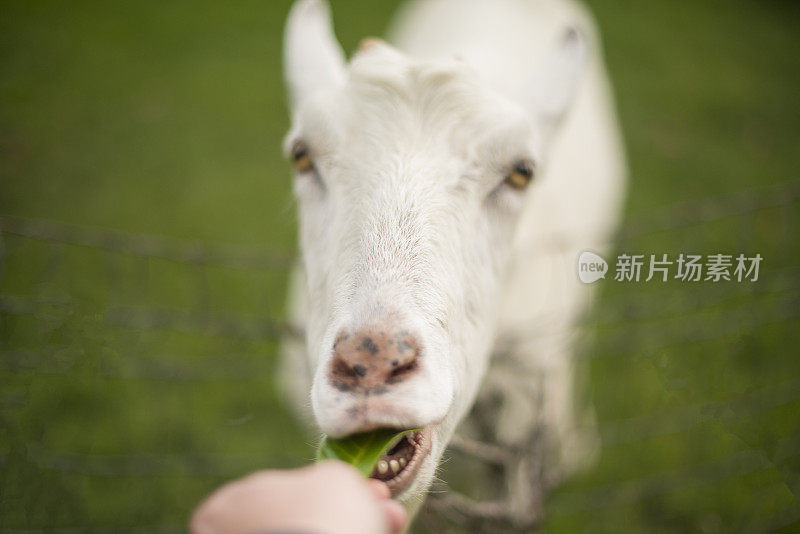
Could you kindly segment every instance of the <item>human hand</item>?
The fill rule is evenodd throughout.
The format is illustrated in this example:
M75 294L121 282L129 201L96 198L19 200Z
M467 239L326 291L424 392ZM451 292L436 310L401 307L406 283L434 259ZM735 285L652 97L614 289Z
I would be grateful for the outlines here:
M222 486L210 496L194 511L190 524L191 534L258 534L281 531L314 534L394 534L401 531L407 520L406 510L398 503L390 499L389 489L383 482L370 479L366 480L354 469L343 462L327 461L300 469L279 471L275 470L260 471Z

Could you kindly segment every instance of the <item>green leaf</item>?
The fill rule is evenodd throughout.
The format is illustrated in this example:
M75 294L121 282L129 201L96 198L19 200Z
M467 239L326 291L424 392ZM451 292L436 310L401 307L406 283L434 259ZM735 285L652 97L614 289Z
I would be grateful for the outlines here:
M355 467L366 477L370 475L380 458L406 435L418 429L413 429L398 431L394 429L379 429L374 431L360 434L356 434L339 439L323 438L317 453L317 462L332 459L343 461Z

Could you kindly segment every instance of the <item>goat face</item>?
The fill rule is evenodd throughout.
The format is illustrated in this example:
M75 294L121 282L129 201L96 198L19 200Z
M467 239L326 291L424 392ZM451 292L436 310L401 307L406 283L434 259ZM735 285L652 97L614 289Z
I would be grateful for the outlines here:
M515 224L526 194L536 194L528 184L540 159L545 137L568 103L580 57L577 37L557 53L544 80L553 86L535 114L484 88L467 66L456 60L416 63L380 41L368 40L347 66L333 35L326 5L316 0L303 0L294 6L287 25L284 61L294 121L284 147L296 166L295 189L300 211L300 238L307 289L306 345L314 375L311 396L314 418L323 432L338 437L377 428L424 429L409 440L392 472L377 473L403 501L424 492L454 428L472 404L486 367L493 342L495 310L502 289L504 269L510 258Z

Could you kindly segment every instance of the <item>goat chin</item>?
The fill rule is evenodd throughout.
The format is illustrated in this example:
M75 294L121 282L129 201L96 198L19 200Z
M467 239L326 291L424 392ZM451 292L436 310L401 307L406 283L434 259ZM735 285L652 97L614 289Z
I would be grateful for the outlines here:
M420 0L404 5L391 28L389 45L375 39L364 44L348 66L331 30L325 5L319 0L300 0L293 9L287 24L286 73L291 95L293 124L286 147L308 142L316 167L297 176L303 261L292 272L289 294L289 320L304 337L284 339L279 382L291 403L311 424L341 435L374 426L418 427L434 425L432 449L413 481L399 496L412 509L420 504L457 424L468 432L472 421L463 419L475 402L498 405L491 431L501 445L524 445L538 427L546 429L545 465L560 477L589 464L598 448L591 409L576 403L575 324L591 303L591 286L580 284L574 269L580 250L604 251L618 224L627 181L620 130L592 19L578 4L565 0ZM376 324L407 331L402 339L414 339L419 365L401 384L369 378L360 355L344 354L336 344L344 332L362 332ZM497 169L507 169L521 153L536 160L537 176L527 192L487 182ZM347 425L345 406L366 406L368 391L384 393L400 414L383 420L372 412L362 423ZM331 386L331 368L355 369L345 385ZM401 410L404 403L426 406L427 410ZM489 356L501 348L503 356L489 363ZM491 165L483 161L507 156ZM530 400L533 387L538 405Z

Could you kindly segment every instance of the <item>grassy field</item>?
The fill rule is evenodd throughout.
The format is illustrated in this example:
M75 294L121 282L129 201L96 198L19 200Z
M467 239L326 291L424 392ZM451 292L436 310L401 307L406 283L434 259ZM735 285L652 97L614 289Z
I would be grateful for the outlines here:
M215 2L3 2L0 20L0 216L5 217L0 278L0 531L180 530L192 506L218 483L257 468L301 465L313 456L313 436L297 424L274 385L276 320L283 315L287 258L293 257L295 227L288 168L279 151L287 121L280 68L280 37L288 0L225 5ZM800 152L800 4L788 1L702 0L590 0L601 27L629 152L632 181L620 253L760 253L764 259L757 283L603 283L583 353L604 446L595 468L561 486L549 499L545 532L791 532L800 525L800 240L797 234ZM338 35L346 50L352 50L361 36L380 34L398 2L333 0ZM61 226L32 226L32 219L124 232L128 238Z

